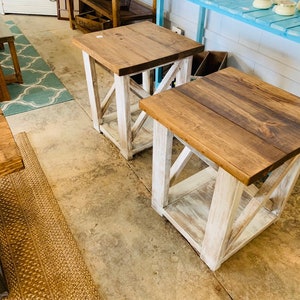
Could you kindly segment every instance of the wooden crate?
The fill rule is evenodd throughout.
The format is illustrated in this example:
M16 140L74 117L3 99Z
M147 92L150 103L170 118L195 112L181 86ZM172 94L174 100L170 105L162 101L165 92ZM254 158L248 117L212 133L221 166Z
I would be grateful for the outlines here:
M110 20L97 16L94 11L88 11L90 12L86 12L76 15L75 17L75 21L77 26L84 31L88 31L89 32L102 30L107 29L111 27L111 23Z
M227 62L228 52L218 51L203 51L193 56L192 73L193 76L204 76L213 73L226 67L227 67Z

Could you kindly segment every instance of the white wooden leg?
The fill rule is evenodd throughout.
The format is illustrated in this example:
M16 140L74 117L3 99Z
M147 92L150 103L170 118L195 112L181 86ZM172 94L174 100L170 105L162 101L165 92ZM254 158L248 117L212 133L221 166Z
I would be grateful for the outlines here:
M180 174L181 172L189 161L192 156L193 152L191 151L189 147L186 146L182 151L172 166L170 172L170 180L172 184L177 178Z
M180 68L179 71L176 76L176 86L189 82L191 77L192 63L192 56L191 56L184 59L183 60Z
M133 156L132 151L131 120L130 105L129 92L129 86L130 76L119 76L115 74L114 77L116 97L117 113L118 124L119 140L121 154L127 159L132 159Z
M149 70L142 72L142 78L143 88L146 92L150 93L151 91L151 71Z
M163 209L168 203L168 196L170 180L170 175L171 161L173 138L173 134L167 128L163 126L158 122L154 120L153 123L153 144L152 183L152 207L161 215L163 215Z
M102 101L101 105L102 107L102 116L104 115L108 108L111 103L112 99L112 96L115 91L115 84L114 82L106 95Z
M278 186L272 194L270 198L273 204L272 211L274 213L279 217L281 214L283 210L287 200L289 197L295 185L300 173L300 155L297 155L299 156L293 158L290 163L288 172L287 173Z
M97 82L97 78L95 66L95 60L91 57L84 51L82 51L83 58L86 77L88 92L91 109L91 112L93 124L94 128L99 132L100 132L100 123L102 123L102 112L98 86Z
M229 238L234 220L244 187L244 185L231 175L221 168L219 168L212 200L210 208L205 232L202 244L201 255L202 260L209 266L211 270L216 270L222 262Z

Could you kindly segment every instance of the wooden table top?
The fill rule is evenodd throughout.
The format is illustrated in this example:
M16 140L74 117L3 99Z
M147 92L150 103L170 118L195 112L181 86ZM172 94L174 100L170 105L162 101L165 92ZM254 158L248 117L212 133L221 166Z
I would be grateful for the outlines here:
M8 26L2 21L0 21L0 43L2 43L7 42L12 40L12 41L14 40L14 36L12 32L10 30Z
M132 74L156 67L203 51L204 47L203 45L190 39L148 21L147 21L86 34L73 38L73 43L81 49L86 52L98 62L114 73L120 76Z
M13 137L12 133L2 111L0 109L0 177L4 176L9 174L20 170L24 168L22 157Z
M176 135L245 184L249 185L280 165L285 161L300 153L300 98L283 90L230 67L191 82L140 101L140 107L148 114L169 129Z

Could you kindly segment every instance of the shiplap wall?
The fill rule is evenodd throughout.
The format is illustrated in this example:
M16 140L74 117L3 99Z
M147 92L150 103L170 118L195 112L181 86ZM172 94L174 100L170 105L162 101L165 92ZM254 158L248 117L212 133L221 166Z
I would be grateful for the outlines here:
M299 96L300 96L300 44L276 35L259 29L252 26L214 12L209 12L207 22L204 42L207 49L220 49L230 52L229 64L247 73L254 74L263 80L279 87Z
M276 35L259 29L252 26L214 12L209 11L206 26L204 43L206 50L212 50L227 51L229 54L228 64L237 68L247 73L252 74L267 82L300 96L300 44L286 39ZM177 26L183 29L188 38L196 39L199 10L198 6L186 0L165 0L165 26L169 28L173 25ZM151 3L151 0L142 0L146 3Z

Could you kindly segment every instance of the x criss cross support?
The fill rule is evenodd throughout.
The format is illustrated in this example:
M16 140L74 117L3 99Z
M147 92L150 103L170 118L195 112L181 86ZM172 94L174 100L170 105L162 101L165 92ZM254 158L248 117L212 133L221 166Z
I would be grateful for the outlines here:
M83 51L83 57L88 85L89 96L91 105L93 124L95 129L103 134L115 143L120 150L122 155L127 159L132 159L134 154L152 146L152 120L147 116L145 112L139 112L139 111L138 103L130 104L130 91L141 99L151 96L150 90L152 90L153 80L151 80L151 70L142 71L142 85L137 84L131 77L133 74L122 76L114 74L114 82L104 98L100 100L99 87L96 79L96 61L90 56ZM177 86L190 81L191 68L192 64L192 56L174 62L155 90L153 94L157 94L170 88L175 78ZM112 106L114 94L116 97L116 110L108 111ZM137 117L132 116L139 113Z

